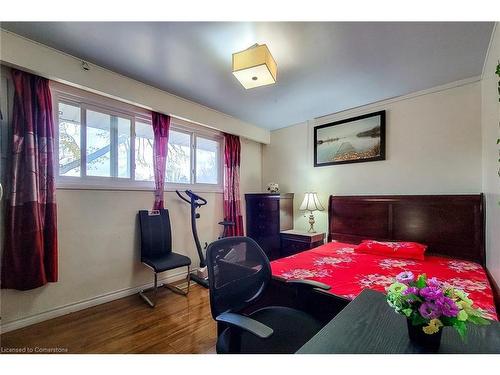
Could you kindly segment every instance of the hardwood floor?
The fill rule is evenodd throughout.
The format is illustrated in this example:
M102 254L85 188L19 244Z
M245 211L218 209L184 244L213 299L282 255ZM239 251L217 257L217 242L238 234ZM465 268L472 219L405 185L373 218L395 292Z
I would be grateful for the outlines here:
M131 296L63 316L14 331L5 333L0 336L0 345L6 353L5 348L59 348L68 353L215 353L216 325L211 316L210 311L208 290L192 283L190 292L187 297L175 294L165 288L159 290L156 308L152 309L143 302L138 295Z

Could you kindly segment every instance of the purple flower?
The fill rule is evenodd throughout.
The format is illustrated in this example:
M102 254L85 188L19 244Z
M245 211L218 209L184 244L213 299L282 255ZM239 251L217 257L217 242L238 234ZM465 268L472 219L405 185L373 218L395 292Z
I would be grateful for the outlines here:
M433 287L427 286L429 287L425 287L420 290L420 295L426 299L429 300L435 300L439 298L443 297L443 293L441 289L437 287Z
M443 315L447 317L455 317L459 314L459 309L455 302L451 299L447 297L443 297L437 300L436 301L436 306L441 310Z
M441 288L442 287L442 283L436 278L434 277L427 280L427 285L431 287Z
M399 273L396 277L396 279L398 282L407 284L415 280L414 274L410 271L406 271Z
M434 319L439 317L441 313L439 308L436 304L429 302L425 302L419 307L419 311L422 317L429 319Z
M416 287L409 287L401 294L406 295L413 294L418 296L419 292L419 289Z

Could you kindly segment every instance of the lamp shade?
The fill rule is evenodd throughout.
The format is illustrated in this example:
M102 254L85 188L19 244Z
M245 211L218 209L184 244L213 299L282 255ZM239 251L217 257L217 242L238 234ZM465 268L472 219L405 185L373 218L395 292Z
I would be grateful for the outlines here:
M233 74L246 89L272 84L276 83L277 71L277 66L275 61L268 48L265 44L261 46L257 44L245 50L232 55L232 66Z
M299 210L304 211L322 211L325 209L322 205L319 200L316 192L306 192L304 198L300 207Z

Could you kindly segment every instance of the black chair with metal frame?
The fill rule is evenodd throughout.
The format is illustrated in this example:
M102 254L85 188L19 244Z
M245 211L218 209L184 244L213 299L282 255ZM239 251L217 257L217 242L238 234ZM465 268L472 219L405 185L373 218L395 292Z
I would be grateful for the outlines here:
M229 237L215 241L208 246L207 253L207 262L209 278L210 302L212 315L218 324L218 336L216 348L217 353L294 353L322 328L322 324L310 315L302 311L284 306L270 306L259 309L247 315L242 313L256 303L264 293L267 285L271 279L271 269L269 260L264 252L253 239L246 237ZM318 289L327 290L331 287L324 284L308 280L294 280L290 282L308 289Z
M154 283L153 287L141 290L139 294L144 301L151 307L155 307L158 288L165 286L172 291L178 294L187 295L189 291L190 281L190 269L191 261L189 257L176 253L172 252L172 241L171 228L168 210L164 209L150 211L144 210L138 211L141 237L141 262L154 271ZM183 290L171 284L162 284L158 285L158 274L165 271L187 266L187 288ZM153 291L153 301L145 293Z

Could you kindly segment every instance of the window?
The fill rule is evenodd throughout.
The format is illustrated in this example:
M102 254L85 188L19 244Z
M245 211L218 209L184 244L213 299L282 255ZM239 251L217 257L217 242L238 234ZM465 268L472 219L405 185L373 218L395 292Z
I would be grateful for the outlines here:
M52 87L58 123L58 187L79 188L128 189L154 189L153 150L154 138L150 112L126 104L54 83ZM208 191L222 191L222 138L220 133L202 127L182 120L172 119L169 135L167 163L165 174L166 190L183 189L204 189Z
M219 142L201 137L196 136L196 183L217 184L218 182L218 171L219 149Z
M154 181L153 158L153 148L154 136L151 124L140 122L136 122L135 131L135 179L139 181Z
M58 129L59 137L59 176L81 176L81 131L80 108L81 107L60 102L59 105L59 125Z
M169 135L166 176L166 182L171 183L176 183L191 184L191 136L189 133L185 133L173 130L170 130Z
M130 160L131 120L124 118L92 110L86 109L86 176L116 177L121 178L130 178L131 174L131 165Z

